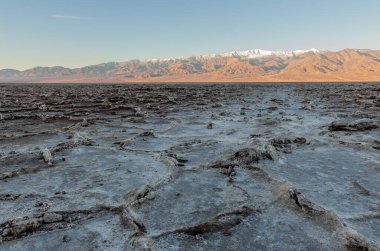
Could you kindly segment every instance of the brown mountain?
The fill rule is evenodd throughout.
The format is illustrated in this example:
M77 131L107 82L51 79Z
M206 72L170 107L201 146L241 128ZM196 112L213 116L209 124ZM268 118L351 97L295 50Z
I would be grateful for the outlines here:
M149 60L143 61L137 60L115 63L106 63L80 68L72 69L61 67L38 67L23 71L8 69L0 70L0 82L120 82L230 82L284 82L299 81L304 82L347 81L380 81L380 51L370 50L345 49L337 52L312 50L308 51L282 52L272 52L257 50L241 52L226 53L221 55L200 56L181 59L157 60Z

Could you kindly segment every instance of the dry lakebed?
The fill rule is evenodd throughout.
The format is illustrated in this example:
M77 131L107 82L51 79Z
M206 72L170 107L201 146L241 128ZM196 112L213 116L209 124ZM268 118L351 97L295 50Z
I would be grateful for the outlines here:
M265 250L380 250L380 83L284 83L246 84L65 84L0 84L0 250Z

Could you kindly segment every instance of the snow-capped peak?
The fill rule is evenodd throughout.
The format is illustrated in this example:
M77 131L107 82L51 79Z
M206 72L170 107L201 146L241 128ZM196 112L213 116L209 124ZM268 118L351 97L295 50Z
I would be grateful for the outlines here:
M244 59L248 59L264 57L268 56L291 57L299 55L306 53L318 53L322 51L317 49L313 48L312 49L306 50L283 51L273 51L258 49L254 49L242 51L233 51L220 54L214 54L200 55L195 57L195 58L200 59L205 59L219 57L239 57ZM144 60L142 61L153 62L165 62L175 60L181 60L189 58L190 57L181 57L177 58L173 58L155 59L150 59Z
M290 57L300 55L302 54L311 52L312 53L318 53L321 51L320 50L313 48L312 49L306 50L284 51L272 51L259 49L255 49L242 51L235 51L219 54L200 55L199 58L204 58L223 57L240 57L249 59L254 58L256 58L268 56L279 56Z

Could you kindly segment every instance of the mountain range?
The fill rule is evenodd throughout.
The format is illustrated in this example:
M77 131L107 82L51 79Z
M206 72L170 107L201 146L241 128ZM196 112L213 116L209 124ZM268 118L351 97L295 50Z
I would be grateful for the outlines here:
M244 51L236 51L219 54L202 55L194 57L171 59L132 60L124 62L116 62L104 63L72 69L59 66L51 67L37 67L22 71L11 69L0 69L0 82L43 82L60 83L73 82L93 83L110 82L116 83L129 82L331 82L360 81L380 81L380 50L354 49L345 49L338 52L314 49L308 50L284 51L269 51L257 49Z

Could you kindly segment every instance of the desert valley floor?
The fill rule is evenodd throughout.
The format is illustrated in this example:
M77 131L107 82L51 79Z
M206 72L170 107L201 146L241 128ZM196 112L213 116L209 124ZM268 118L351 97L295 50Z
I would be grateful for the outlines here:
M380 83L268 84L190 84L56 85L6 84L0 85L0 250L308 250L380 250Z

